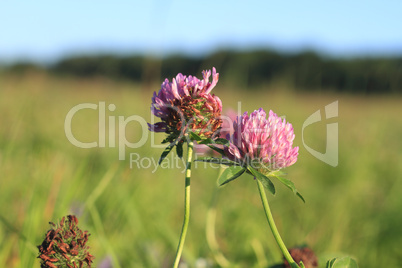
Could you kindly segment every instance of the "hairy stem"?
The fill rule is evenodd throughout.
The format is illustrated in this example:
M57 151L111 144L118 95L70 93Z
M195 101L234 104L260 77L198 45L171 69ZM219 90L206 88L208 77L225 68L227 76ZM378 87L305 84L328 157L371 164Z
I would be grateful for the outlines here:
M190 215L190 188L191 168L191 164L193 152L193 142L189 140L188 144L187 159L186 165L185 180L185 194L184 215L184 219L182 228L179 242L173 267L177 268L179 264L183 249L185 240L188 227Z
M268 223L275 239L283 254L285 258L291 266L293 268L299 268L299 267L296 263L291 256L282 239L281 238L274 221L268 202L266 196L264 188L261 182L257 179L256 180L261 198Z

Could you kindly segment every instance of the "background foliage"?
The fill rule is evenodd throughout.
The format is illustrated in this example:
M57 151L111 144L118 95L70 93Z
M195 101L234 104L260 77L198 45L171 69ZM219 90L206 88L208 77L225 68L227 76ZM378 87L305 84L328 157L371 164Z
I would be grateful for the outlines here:
M285 81L291 87L300 91L331 91L370 94L377 93L402 93L402 57L392 57L336 58L318 54L312 51L305 51L291 54L268 50L241 51L221 50L209 55L194 57L179 55L172 55L162 58L133 55L88 55L67 57L45 66L39 66L34 63L22 62L7 66L3 69L9 72L15 72L19 73L34 69L44 69L54 74L84 77L92 77L101 76L113 79L124 79L136 82L149 84L167 77L172 77L181 72L185 74L195 74L214 65L221 72L223 80L232 86L254 87L278 81Z

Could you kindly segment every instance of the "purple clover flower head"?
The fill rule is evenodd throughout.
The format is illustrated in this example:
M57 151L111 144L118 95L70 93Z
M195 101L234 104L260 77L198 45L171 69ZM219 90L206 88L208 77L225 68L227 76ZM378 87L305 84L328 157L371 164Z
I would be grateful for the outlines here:
M236 120L233 124L234 131L233 135L227 135L227 139L231 141L230 146L225 148L225 153L226 157L243 165L250 165L259 171L264 174L287 167L294 164L297 160L299 147L293 147L294 133L292 125L279 117L271 110L267 119L266 112L261 108L248 115L246 111L242 116L238 116Z
M167 79L162 83L161 88L158 93L154 92L152 99L151 111L155 116L160 118L162 121L154 124L148 124L149 130L156 132L164 132L169 135L167 140L171 142L182 136L189 130L193 131L200 136L204 138L214 137L218 135L221 125L221 121L220 117L222 109L222 102L218 97L210 93L217 83L220 75L217 73L215 67L212 70L212 82L209 82L211 71L203 71L203 79L201 80L193 76L185 76L180 73L171 82Z

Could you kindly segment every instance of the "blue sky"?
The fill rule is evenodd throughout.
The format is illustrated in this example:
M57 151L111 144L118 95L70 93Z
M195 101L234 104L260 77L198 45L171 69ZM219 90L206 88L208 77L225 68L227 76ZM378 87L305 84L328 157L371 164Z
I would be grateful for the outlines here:
M134 53L167 54L177 52L196 55L211 52L223 47L246 49L252 47L270 47L281 50L290 51L312 48L321 52L338 56L377 54L387 55L402 54L402 1L372 1L368 0L332 1L317 0L305 1L222 1L216 0L192 1L170 0L128 1L122 0L110 1L94 0L68 1L64 0L56 1L45 0L31 1L8 1L0 0L0 61L12 61L20 59L30 59L42 61L51 61L67 55L91 52Z

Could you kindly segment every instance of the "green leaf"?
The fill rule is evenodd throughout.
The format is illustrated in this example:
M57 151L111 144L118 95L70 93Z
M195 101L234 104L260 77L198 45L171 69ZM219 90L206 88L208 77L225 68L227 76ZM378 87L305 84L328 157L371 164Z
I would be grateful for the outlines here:
M326 268L332 268L334 263L336 260L336 258L334 258L332 259L327 261L326 266Z
M285 176L288 174L286 173L281 170L274 170L276 171L272 171L267 175L272 176L270 175L275 176Z
M301 260L299 264L300 268L305 268L304 264Z
M176 144L172 143L171 144L167 146L161 155L159 161L158 160L158 164L159 166L162 162L167 156L171 151L175 145Z
M333 268L358 268L357 262L353 259L350 257L343 257L345 258L337 259L335 262L333 266Z
M224 150L220 148L218 148L212 145L207 145L208 147L215 151L224 156L225 154Z
M229 146L229 141L223 138L219 138L213 141L217 144Z
M183 144L184 143L180 142L176 145L176 152L179 158L182 158L183 156Z
M290 189L291 189L294 194L297 195L305 204L305 199L303 197L297 190L293 182L288 179L287 179L283 177L277 176L272 176L278 179L279 181Z
M170 141L170 136L166 138L160 143L163 144L164 144Z
M250 166L248 166L248 169L254 177L260 181L266 189L268 189L274 196L275 194L275 189L274 185L270 179L263 174L259 172Z
M212 157L199 157L195 160L193 161L208 162L220 164L220 160L221 160L220 158Z
M197 143L207 145L210 144L215 144L214 140L210 139L212 138L206 138L208 139L204 139L200 142Z
M197 141L197 142L202 140L202 138L197 134L193 132L190 132L189 134L191 139Z
M214 140L210 138L203 139L197 134L193 132L190 132L189 134L191 139L197 141L198 144L202 144L206 145L211 144L216 144L225 145L229 146L229 141L223 138L218 138Z
M214 144L225 145L229 146L229 141L225 139L221 138L219 138L215 140L211 139L212 138L208 138L203 140L202 141L198 143L201 144Z
M221 186L231 181L232 181L242 175L246 170L244 167L238 166L233 166L226 168L221 175L218 180L218 184Z
M335 258L331 260L328 261L326 265L326 268L358 268L358 264L357 263L353 258L349 257L344 257L342 258Z
M221 164L229 166L235 166L233 165L240 166L240 164L231 160L227 159L218 158L214 157L200 157L195 160L195 161L206 162L212 163Z

